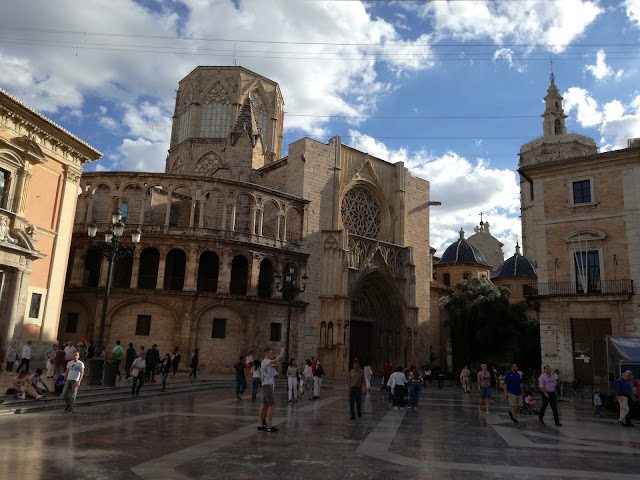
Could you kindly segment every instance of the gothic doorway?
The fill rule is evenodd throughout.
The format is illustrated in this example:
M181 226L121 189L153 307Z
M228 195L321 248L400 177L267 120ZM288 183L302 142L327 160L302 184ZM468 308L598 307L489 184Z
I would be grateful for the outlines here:
M357 284L352 293L350 328L349 355L349 368L356 357L362 362L370 363L375 372L381 372L383 363L388 360L395 366L405 363L403 346L405 339L402 333L406 331L401 298L397 286L392 281L388 281L379 271L375 270L362 278Z

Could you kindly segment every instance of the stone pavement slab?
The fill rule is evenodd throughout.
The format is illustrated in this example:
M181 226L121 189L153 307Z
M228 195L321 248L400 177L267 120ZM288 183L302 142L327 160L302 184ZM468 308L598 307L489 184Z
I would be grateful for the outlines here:
M561 404L562 427L539 423L536 416L521 416L518 427L508 420L506 400L496 395L490 415L477 412L477 397L465 395L457 389L424 389L418 411L390 409L383 394L377 391L363 396L363 416L349 421L347 388L335 383L322 392L320 400L287 403L285 389L277 385L274 422L281 430L273 434L256 431L258 402L235 400L232 382L228 388L169 397L147 397L114 404L80 406L70 415L61 410L0 417L3 432L0 436L0 479L139 479L149 480L234 479L302 479L307 480L401 478L430 479L463 479L606 478L610 480L637 479L640 466L640 429L620 427L611 413L605 419L593 418L589 406Z

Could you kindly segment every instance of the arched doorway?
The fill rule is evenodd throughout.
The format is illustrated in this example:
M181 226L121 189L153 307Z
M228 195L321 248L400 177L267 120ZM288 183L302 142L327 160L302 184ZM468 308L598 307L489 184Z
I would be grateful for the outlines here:
M370 362L375 371L381 371L382 366L385 361L390 361L393 366L404 365L407 361L404 348L406 327L404 317L402 298L396 284L392 281L387 280L379 271L374 270L360 279L352 291L349 348L349 366L356 356L361 362Z

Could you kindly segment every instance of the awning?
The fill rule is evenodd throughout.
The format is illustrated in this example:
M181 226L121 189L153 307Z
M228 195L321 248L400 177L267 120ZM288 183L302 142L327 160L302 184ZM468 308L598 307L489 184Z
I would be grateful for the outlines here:
M609 343L609 351L610 355L619 360L634 361L640 362L640 338L636 337L608 337Z

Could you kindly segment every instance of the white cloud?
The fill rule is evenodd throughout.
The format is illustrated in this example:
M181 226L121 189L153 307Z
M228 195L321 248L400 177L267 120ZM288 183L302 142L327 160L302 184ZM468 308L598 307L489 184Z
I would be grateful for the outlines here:
M576 87L571 87L563 94L564 100L564 109L566 114L570 115L573 110L577 110L577 121L584 127L593 127L600 124L603 117L596 100L590 96L588 91L582 88Z
M636 27L640 27L640 0L624 0L624 4L626 8L626 13L629 19L634 23Z
M520 235L519 208L519 185L515 172L507 169L493 169L487 162L480 160L473 162L453 152L440 156L436 156L425 150L411 153L405 148L394 150L390 149L383 143L370 136L364 135L355 130L350 130L350 145L371 155L394 163L402 160L412 174L431 181L431 201L442 201L442 206L432 208L430 231L430 244L441 253L446 246L458 236L458 232L461 227L470 235L479 221L479 212L485 212L485 219L491 223L492 234L505 243L505 253L508 257L514 250L516 237Z
M118 148L118 154L111 156L113 170L134 171L164 171L168 145L164 142L153 142L145 138L139 137L135 140L129 139L124 139L122 143Z
M117 123L113 118L107 116L103 116L98 119L100 125L109 130L114 130L116 129L118 124Z
M432 21L437 39L449 37L462 41L470 41L487 37L499 45L508 41L528 45L546 44L551 51L560 52L569 44L582 35L586 29L602 11L596 1L572 0L564 0L555 2L522 1L492 2L471 1L459 2L430 2L418 9L420 16Z
M603 80L610 77L615 74L615 78L617 79L621 78L625 71L621 69L615 72L611 67L606 64L606 53L601 49L597 52L596 65L586 65L585 70L590 72L595 78L599 80Z
M494 52L493 58L494 64L497 60L501 59L505 60L509 66L510 69L515 68L518 72L522 73L525 69L515 58L515 54L513 50L509 48L500 48Z

